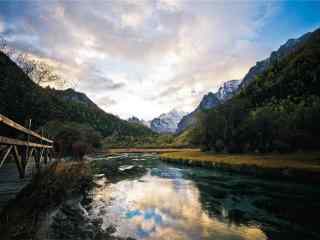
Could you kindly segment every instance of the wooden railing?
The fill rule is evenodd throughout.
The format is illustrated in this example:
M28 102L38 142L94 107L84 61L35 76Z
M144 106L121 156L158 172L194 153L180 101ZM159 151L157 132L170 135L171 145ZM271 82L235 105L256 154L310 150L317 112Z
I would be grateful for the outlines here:
M24 178L26 170L26 166L31 159L34 159L37 170L39 171L42 163L47 164L52 159L53 149L53 141L27 128L26 128L10 119L1 114L0 115L0 124L3 124L10 128L14 129L24 136L26 136L26 140L16 139L18 138L11 138L6 136L2 136L0 131L0 169L8 158L11 156L13 157L17 167L19 174L20 178Z

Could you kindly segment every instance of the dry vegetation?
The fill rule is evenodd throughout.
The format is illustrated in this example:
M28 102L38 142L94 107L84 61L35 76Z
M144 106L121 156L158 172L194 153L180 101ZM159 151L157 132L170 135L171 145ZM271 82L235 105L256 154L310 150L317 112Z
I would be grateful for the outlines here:
M47 169L39 175L34 177L29 185L19 193L14 201L10 202L8 206L3 209L0 216L0 225L1 239L34 239L39 225L48 213L70 197L81 194L90 182L91 176L91 170L89 165L84 162L55 162Z
M191 160L197 162L208 162L225 164L234 165L248 165L266 168L280 169L285 168L304 170L316 172L320 172L320 152L310 152L308 153L302 152L286 154L223 154L219 154L202 152L197 150L187 151L174 152L166 153L162 153L160 156L168 161L173 160Z

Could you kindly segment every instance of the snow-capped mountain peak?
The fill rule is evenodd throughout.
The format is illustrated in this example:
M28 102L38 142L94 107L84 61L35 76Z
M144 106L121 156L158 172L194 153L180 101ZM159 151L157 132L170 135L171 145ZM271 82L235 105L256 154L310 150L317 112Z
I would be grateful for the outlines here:
M158 117L152 120L150 124L152 130L159 133L173 133L176 131L177 127L178 124L184 115L187 113L174 109L170 111L170 112L162 114Z

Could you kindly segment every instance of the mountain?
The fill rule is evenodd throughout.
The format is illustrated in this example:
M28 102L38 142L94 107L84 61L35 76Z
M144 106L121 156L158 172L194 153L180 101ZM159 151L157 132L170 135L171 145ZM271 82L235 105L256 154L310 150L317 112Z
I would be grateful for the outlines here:
M130 117L127 121L131 123L139 124L147 127L150 128L150 121L146 121L142 119L140 119L134 116Z
M178 123L179 123L182 118L186 113L184 112L178 111L174 109L168 113L162 114L158 117L154 119L150 122L150 126L153 131L159 133L173 133L176 131Z
M196 109L192 112L184 116L178 124L178 126L176 132L180 134L182 132L189 127L195 125L200 114L204 111L214 107L221 103L220 102L220 101L216 94L214 94L211 92L208 93L208 94L203 97L200 103Z
M263 60L256 63L249 71L244 77L242 81L238 80L231 80L224 83L219 89L216 94L210 93L204 96L199 106L192 112L184 117L178 125L177 133L180 133L190 126L194 125L196 123L198 116L203 110L207 110L219 105L220 104L233 97L237 93L248 86L255 78L270 68L275 64L285 58L298 49L309 39L312 34L311 33L307 33L302 36L296 39L290 39L277 50L272 52L269 57Z
M294 52L301 46L310 38L311 34L312 33L307 33L302 36L296 39L290 39L277 50L272 52L270 56L262 61L258 61L255 66L251 67L249 71L244 77L240 85L240 89L242 89L249 85L249 83L253 81L257 76L261 74L269 68L275 63L280 61L286 57L290 54Z
M277 50L272 52L269 57L261 61L258 61L255 66L251 67L247 74L244 77L242 81L238 80L231 80L224 83L215 94L219 101L223 102L233 97L237 93L244 89L261 74L271 68L275 64L279 62L284 59L292 53L293 53L302 46L309 39L312 34L311 33L307 33L302 36L296 39L290 39ZM178 125L177 133L180 133L190 126L194 125L197 120L197 115L207 108L201 108L201 103L193 112L185 116ZM210 101L215 101L213 96L209 96ZM217 106L220 103L217 103L207 109ZM206 95L202 101L208 101Z
M239 93L224 103L209 111L198 126L198 139L202 144L204 149L219 152L270 152L275 151L282 152L304 150L320 150L320 144L320 91L320 28L313 32L309 33L296 40L290 40L277 51L273 53L268 61L272 63L266 69L244 84Z
M217 92L215 93L210 92L202 98L202 99L200 103L194 111L184 116L178 124L177 133L180 133L189 127L195 125L199 116L203 112L210 109L215 107L232 97L238 88L240 83L240 80L231 80L223 83L219 88Z
M57 120L58 121L69 121L88 125L100 132L102 136L118 135L141 136L154 134L151 130L143 126L127 122L111 114L106 113L90 100L85 94L77 92L71 89L63 90L62 91L49 88L43 88L34 83L12 60L0 51L0 113L24 125L25 120L32 119L32 129L36 129L44 125L49 121Z

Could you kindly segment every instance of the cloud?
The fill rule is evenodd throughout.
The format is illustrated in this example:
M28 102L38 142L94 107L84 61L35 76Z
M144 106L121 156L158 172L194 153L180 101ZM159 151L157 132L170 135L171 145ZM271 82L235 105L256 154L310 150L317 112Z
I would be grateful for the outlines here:
M99 98L98 98L96 102L97 104L103 108L107 109L112 106L117 104L117 101L116 101L108 96L103 96Z
M113 80L107 77L97 74L98 73L94 74L89 73L87 76L82 76L86 78L85 79L84 81L79 81L77 87L91 93L99 95L99 93L106 93L110 91L111 91L119 90L125 87L125 83L121 82L116 82Z
M3 33L5 30L5 25L1 18L0 19L0 33Z
M265 56L266 49L257 44L256 39L262 26L272 18L277 10L277 5L272 3L234 2L219 2L201 1L196 4L191 1L168 0L148 1L109 1L77 2L71 1L35 2L18 2L10 8L10 16L0 9L0 31L5 28L5 36L11 44L20 50L54 62L57 69L67 80L72 79L77 89L86 93L95 101L106 95L115 100L107 110L126 118L132 115L148 119L177 107L182 107L184 111L191 111L207 91L214 91L225 80L241 78L256 60ZM21 12L14 16L13 12Z

